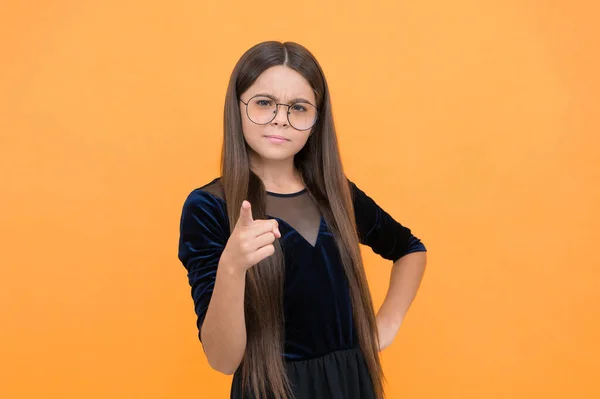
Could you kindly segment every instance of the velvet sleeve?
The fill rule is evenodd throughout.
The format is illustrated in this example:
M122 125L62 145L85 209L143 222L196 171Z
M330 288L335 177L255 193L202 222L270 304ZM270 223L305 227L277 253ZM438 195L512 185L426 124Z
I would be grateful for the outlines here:
M229 225L227 217L225 204L218 198L209 193L198 189L189 194L183 206L180 223L180 231L178 257L186 269L197 318L197 323L199 339L201 329L215 284L217 267L223 250L229 237Z
M419 238L414 236L409 228L402 225L383 209L371 198L351 181L349 180L350 187L353 200L358 234L360 243L368 246L376 253L382 257L389 260L395 261L408 254L414 252L426 251L426 248Z

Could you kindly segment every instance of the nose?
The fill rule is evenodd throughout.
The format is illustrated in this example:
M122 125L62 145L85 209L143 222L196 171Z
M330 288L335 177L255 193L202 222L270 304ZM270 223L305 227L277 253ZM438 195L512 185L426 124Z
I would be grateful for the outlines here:
M276 115L272 122L275 125L288 126L288 107L284 104L277 104Z

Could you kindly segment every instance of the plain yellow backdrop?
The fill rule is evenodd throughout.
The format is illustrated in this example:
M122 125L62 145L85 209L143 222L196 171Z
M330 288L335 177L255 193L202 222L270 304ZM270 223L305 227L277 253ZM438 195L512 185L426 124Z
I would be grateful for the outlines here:
M361 188L424 241L430 250L428 269L421 290L393 346L382 353L390 398L600 398L599 304L600 156L599 7L595 1L333 1L268 2L66 0L50 2L9 2L0 7L0 247L0 398L226 398L231 379L209 369L196 335L193 306L184 270L176 258L180 209L188 192L218 176L225 88L234 63L248 47L265 39L298 41L309 48L321 62L329 82L346 172ZM362 247L370 283L377 306L386 292L390 264Z

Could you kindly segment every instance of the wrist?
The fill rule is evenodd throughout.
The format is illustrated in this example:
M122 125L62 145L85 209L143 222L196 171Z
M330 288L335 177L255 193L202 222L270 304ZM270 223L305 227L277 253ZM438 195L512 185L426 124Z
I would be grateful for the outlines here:
M401 323L401 319L398 317L391 317L383 313L376 314L376 321L378 333L379 348L380 352L390 346L393 342L399 330Z
M234 279L238 278L241 279L245 279L247 269L236 264L228 261L225 259L221 258L217 270L217 274L225 275L229 279Z
M376 316L376 320L378 328L383 328L387 330L391 330L397 332L401 325L403 320L403 316L399 315L392 315L380 312Z

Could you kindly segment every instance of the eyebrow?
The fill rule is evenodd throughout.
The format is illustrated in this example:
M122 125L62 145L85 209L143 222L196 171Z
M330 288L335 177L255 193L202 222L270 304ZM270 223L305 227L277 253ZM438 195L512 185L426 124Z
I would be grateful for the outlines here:
M300 97L289 100L289 104L291 104L301 102L307 103L313 105L311 102L301 97ZM265 93L259 93L255 94L251 97L262 96L267 97L272 99L276 101L276 102L280 102L279 101L275 96Z

